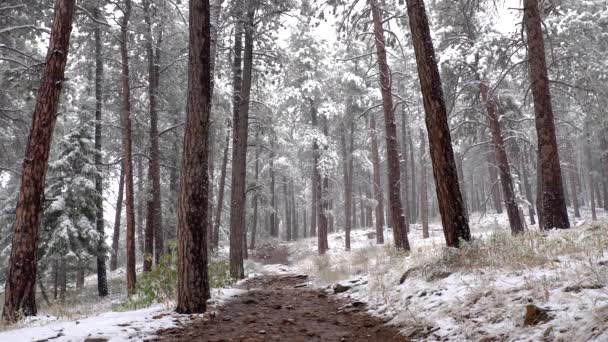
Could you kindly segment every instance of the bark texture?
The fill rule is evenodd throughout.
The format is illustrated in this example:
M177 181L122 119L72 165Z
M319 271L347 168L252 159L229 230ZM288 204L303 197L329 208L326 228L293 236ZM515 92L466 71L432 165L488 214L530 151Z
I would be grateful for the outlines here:
M128 32L128 26L131 13L131 0L125 0L123 6L123 18L121 24L121 42L120 47L122 62L122 72L121 76L122 86L122 120L123 166L125 174L126 210L126 225L127 223L126 238L127 263L126 267L127 287L129 293L134 292L136 281L136 262L135 239L134 191L133 181L131 124L130 81L129 70L128 41L129 37Z
M162 255L164 250L164 243L162 225L162 205L160 177L160 152L158 130L158 110L160 71L160 46L162 39L162 24L160 25L157 42L154 41L154 33L152 21L152 15L150 5L151 0L144 0L142 3L144 11L144 18L146 25L146 51L148 63L148 94L149 100L150 130L149 134L150 144L150 157L148 171L148 180L151 193L147 196L148 218L146 222L146 242L148 239L147 234L152 234L155 264L159 264ZM147 258L152 258L152 255L148 255Z
M542 216L541 229L566 228L570 227L564 196L557 142L555 131L555 126L546 64L544 42L538 0L524 0L524 22L527 34L529 71L534 104L539 155L540 189L540 204L543 209L538 211Z
M449 247L459 247L459 239L470 240L471 236L464 204L462 199L451 142L451 138L447 120L447 115L440 77L435 57L428 20L423 0L406 0L409 21L416 58L419 78L422 92L425 111L425 120L427 129L436 190L446 243Z
M486 104L487 118L494 147L497 164L500 174L500 180L505 203L512 234L518 234L523 232L524 228L522 220L519 214L519 210L516 198L508 159L498 117L498 109L494 95L490 94L490 90L486 82L480 81L480 90L482 101Z
M246 17L241 19L241 13L236 13L235 18L239 21L235 30L234 65L233 74L234 95L233 104L234 108L233 115L233 137L231 193L230 238L230 271L233 278L240 279L245 278L243 259L246 252L246 245L243 240L245 234L246 173L249 109L250 97L252 82L253 56L253 23L255 12L253 1L248 0ZM241 72L241 52L242 48L241 41L244 32L245 36L244 64Z
M387 177L390 213L390 217L392 225L395 245L397 249L410 250L409 242L407 237L408 225L404 215L401 197L401 186L400 179L401 175L397 134L397 130L393 105L392 84L392 77L390 69L387 62L387 55L384 35L383 20L378 2L378 0L368 0L371 7L374 29L375 41L380 78L380 85L383 104L386 141L387 167L388 170Z
M189 51L188 72L187 117L183 148L183 155L180 179L180 190L178 208L178 264L177 311L181 313L201 313L205 311L210 292L209 288L206 232L208 228L207 212L208 208L208 136L210 121L209 104L211 100L210 45L210 17L208 0L189 0Z
M102 87L103 79L102 40L101 29L97 23L94 29L95 51L96 60L95 61L95 151L96 149L95 162L98 173L95 178L95 188L98 195L96 202L96 229L99 236L99 240L97 248L97 276L98 294L102 297L108 295L106 268L107 251L105 241L105 227L103 203L103 183L101 166L102 162L102 126L101 122L102 118L103 91ZM102 20L99 10L96 6L93 13L97 20Z
M20 313L28 316L36 314L35 287L36 280L38 236L41 215L45 199L44 192L51 140L57 116L57 109L64 78L75 6L75 0L56 0L54 8L54 15L46 61L36 99L36 103L32 118L31 129L22 166L21 179L11 246L11 252L6 277L3 319L8 322L16 322Z
M124 189L124 169L121 165L119 180L119 185L117 197L117 201L115 211L115 216L113 232L112 243L112 248L110 266L110 271L115 271L118 266L118 254L120 235L121 218L122 216L121 214L123 205Z

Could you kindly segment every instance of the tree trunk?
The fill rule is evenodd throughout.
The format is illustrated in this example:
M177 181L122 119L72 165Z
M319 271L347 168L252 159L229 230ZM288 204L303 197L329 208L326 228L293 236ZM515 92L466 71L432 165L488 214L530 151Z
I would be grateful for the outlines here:
M230 244L230 272L232 277L236 279L244 279L243 253L242 248L243 243L242 238L243 234L242 230L245 211L246 153L247 149L248 93L251 89L244 88L242 63L243 45L242 39L245 29L245 19L243 15L246 0L238 0L234 7L235 33L233 53L233 137L231 191L230 224L229 240Z
M324 196L321 174L319 168L320 151L318 142L315 138L313 141L313 178L314 196L313 203L314 201L313 209L316 215L315 220L318 226L317 236L318 250L319 255L324 255L327 250L322 237L324 230L326 234L327 222L325 214L325 209L323 196ZM311 122L313 127L318 127L318 123L317 110L313 100L309 99L311 114Z
M353 125L352 119L350 125L351 127L350 148L347 148L345 135L346 129L343 129L341 134L342 152L343 175L344 187L344 218L345 240L345 249L350 252L351 246L351 227L352 223L351 221L352 215L351 211L352 207L352 150L353 139L352 137L353 131L352 127Z
M118 190L116 207L115 212L115 217L113 233L112 244L112 249L110 267L111 271L115 271L118 266L118 255L120 234L121 218L121 213L123 204L124 190L124 168L121 164L119 186Z
M105 228L103 202L103 183L101 166L102 162L102 124L103 80L102 39L100 26L96 24L94 28L95 50L95 147L96 152L95 157L95 162L97 169L97 174L95 178L95 188L98 195L96 199L96 230L99 235L99 239L97 247L97 284L99 296L103 297L108 295L106 268L106 263L107 253L105 241ZM101 15L98 7L95 7L93 13L97 20L101 20Z
M317 183L316 162L316 158L313 162L313 170L311 192L312 192L311 207L310 227L310 231L309 236L315 236L316 234L317 213L318 209L317 194ZM313 149L313 153L317 153Z
M221 221L225 190L226 176L227 172L228 154L230 143L230 130L227 130L224 150L220 175L220 185L219 183L217 202L216 208L215 221L213 229L213 235L212 248L217 249L219 245L219 233Z
M178 264L177 313L205 313L207 300L210 296L207 261L207 240L206 232L208 228L207 212L208 208L208 138L210 119L209 104L211 97L209 0L190 0L189 8L190 12L187 112L180 182L180 191L178 208Z
M145 242L146 238L144 228L144 221L146 221L145 206L145 202L146 194L144 194L144 181L143 156L137 156L135 159L135 168L137 172L137 180L136 184L137 188L137 203L135 217L136 223L137 240L139 251L142 255L146 255ZM144 129L138 124L137 136L140 138L136 145L141 146L145 146ZM152 255L152 249L148 252Z
M492 140L494 146L496 159L500 173L500 180L512 234L518 234L524 231L522 220L519 214L519 210L514 190L510 168L501 131L498 115L498 109L494 95L489 93L490 90L486 82L480 80L480 91L482 100L486 105L487 119L491 134Z
M406 235L409 233L409 224L411 221L411 216L408 184L409 180L408 173L408 162L410 162L408 153L408 149L407 138L409 135L408 127L407 116L405 108L405 103L402 106L402 115L401 126L402 134L401 145L402 147L400 167L401 171L401 195L403 206L403 211L407 228Z
M64 257L61 257L59 263L58 281L59 285L59 297L61 304L65 303L65 301L67 290L67 263Z
M418 73L423 96L426 122L437 195L446 242L449 247L459 247L459 239L470 240L470 232L466 213L460 190L447 119L447 114L442 89L440 77L438 70L427 17L423 0L406 0L410 26L418 69Z
M208 192L208 222L209 229L207 230L207 234L208 248L213 249L212 245L213 237L213 233L214 219L213 215L214 207L214 192L215 176L214 178L215 158L214 152L215 150L215 135L216 127L214 124L213 119L211 119L210 128L209 138L208 165Z
M417 198L418 198L416 190L417 189L416 174L416 165L414 161L414 146L413 142L412 133L407 135L409 148L409 152L410 158L409 157L411 168L410 166L411 182L411 189L412 193L410 199L411 197L411 223L417 222L418 218L418 211L417 202L418 204ZM406 125L406 129L410 129L407 127Z
M329 220L328 215L330 207L329 206L329 195L328 191L329 185L329 177L326 171L322 173L319 169L320 152L317 148L318 153L316 162L317 168L316 168L318 184L317 191L317 199L319 204L317 222L318 220L318 230L317 234L318 246L318 251L319 255L324 255L328 249L328 237L327 239L328 232ZM327 118L323 117L324 124L323 127L323 132L326 138L328 135L328 127ZM327 144L322 148L327 152Z
M58 260L53 260L52 266L53 284L53 298L55 301L58 297L59 281L59 264Z
M540 165L541 196L542 210L542 229L569 228L570 224L564 199L562 179L555 128L546 64L544 43L540 13L537 0L524 0L524 22L528 40L528 60L535 113Z
M274 167L274 160L275 156L274 149L274 141L272 136L270 139L270 150L271 148L270 157L270 165L269 169L271 181L270 185L271 197L271 203L270 226L270 233L271 237L278 237L278 227L277 216L276 193L276 183Z
M409 229L407 220L404 216L401 198L401 189L400 178L401 176L396 126L392 95L392 77L390 69L387 62L387 55L384 35L383 20L377 0L368 0L371 7L374 26L375 42L377 54L377 60L379 68L381 93L383 102L386 142L387 163L388 175L387 179L389 196L390 215L393 231L395 246L398 249L410 250L407 234Z
M252 250L256 249L255 248L257 230L258 212L258 196L259 188L257 188L259 185L259 160L260 156L259 137L259 129L256 133L255 161L255 184L256 188L253 199L253 216L251 237L250 248Z
M420 216L423 234L423 238L429 238L429 230L428 207L428 190L427 177L426 154L426 147L424 134L421 129L420 135L421 139L420 148L420 153L419 160L421 168L420 177Z
M587 120L585 123L585 133L584 131L586 142L584 145L585 157L586 165L588 180L588 184L591 207L592 216L592 220L597 221L596 206L595 189L593 169L593 162L591 154L591 143L592 145L591 136L590 124Z
M531 185L529 180L528 167L529 162L528 161L528 152L524 149L523 158L520 158L520 168L522 172L523 182L525 193L526 199L528 203L528 208L530 220L530 224L533 225L535 224L535 213L532 196L532 192Z
M57 0L55 4L53 24L51 30L49 46L33 113L30 133L22 166L21 179L12 238L10 258L6 275L5 298L3 312L3 319L8 322L15 322L20 314L27 316L36 314L35 288L37 265L38 234L44 202L45 179L48 163L50 146L57 117L57 110L64 77L75 5L75 0Z
M288 182L287 177L283 174L283 186L284 200L285 217L284 221L285 231L285 239L290 242L292 238L291 223L291 212L290 197L288 189Z
M375 208L375 212L376 220L375 224L376 230L376 239L378 244L383 244L384 242L383 228L384 224L384 206L383 208L384 201L381 184L380 175L380 162L377 139L376 123L374 115L371 113L370 124L371 150L373 169L373 185L374 195L376 203Z
M154 247L154 257L157 266L164 251L164 244L162 222L162 205L160 177L160 154L158 130L158 115L157 106L159 94L158 90L160 79L160 46L162 39L163 30L161 22L158 34L158 38L154 47L154 41L152 24L152 20L150 12L150 0L143 0L142 3L144 11L144 19L146 23L146 48L148 64L148 89L149 103L150 125L150 157L148 173L148 178L150 193L147 205L149 208L150 214L146 223L146 241L148 232L153 233Z
M500 189L498 185L498 175L495 154L497 152L491 153L489 150L486 156L487 160L488 172L491 187L490 189L491 193L491 197L494 208L497 214L502 214L502 205L501 194Z
M122 122L123 128L122 132L123 148L123 166L125 174L126 200L126 219L127 223L126 240L127 262L126 272L127 278L127 288L129 293L134 292L136 281L136 265L135 234L134 196L133 185L132 152L131 125L131 113L129 76L128 35L128 25L131 12L131 0L125 0L123 11L124 12L121 27L121 42L120 46L122 61Z
M81 290L84 286L85 278L85 271L84 266L79 264L77 267L76 274L76 288L77 290Z
M608 182L606 178L608 175L608 130L605 128L601 128L598 134L600 135L601 160L601 165L603 185L604 199L603 203L604 205L604 210L608 212Z
M296 241L299 237L299 231L298 222L297 207L295 195L295 189L293 180L292 179L290 183L291 203L291 215L292 221L291 225L292 229L292 240Z

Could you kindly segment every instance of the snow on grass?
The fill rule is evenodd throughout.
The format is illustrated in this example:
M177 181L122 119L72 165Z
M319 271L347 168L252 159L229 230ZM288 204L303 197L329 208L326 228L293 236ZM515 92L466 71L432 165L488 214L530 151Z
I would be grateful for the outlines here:
M177 322L186 317L167 311L161 304L152 307L140 310L120 312L109 312L77 321L53 321L53 317L37 316L25 322L27 327L0 333L0 340L7 341L32 341L48 339L55 341L83 341L88 338L98 338L113 341L126 341L139 340L153 335L158 329L173 327Z
M50 340L60 342L83 341L88 338L104 339L112 342L127 341L140 341L154 336L158 330L165 329L177 326L181 322L186 322L198 316L196 315L179 315L170 308L174 307L173 302L168 305L157 304L147 308L138 310L111 312L106 312L78 320L66 320L59 317L42 314L28 318L16 326L11 326L12 330L0 332L0 341L29 341ZM213 299L209 302L220 306L246 291L232 288L210 290Z
M533 226L527 234L514 238L510 236L505 215L490 214L483 217L473 216L470 221L475 241L457 250L445 248L439 224L431 225L432 238L424 240L414 224L409 235L412 251L408 254L396 251L391 245L392 231L384 232L388 244L377 246L372 229L356 230L352 233L351 253L344 252L342 232L329 236L330 251L323 257L316 256L315 238L291 244L294 266L300 272L313 275L316 285L325 286L337 283L353 287L339 296L367 302L370 313L380 316L401 328L404 334L414 340L437 341L443 340L464 341L493 340L525 341L530 340L599 341L608 340L608 290L605 286L608 281L608 231L602 214L602 225L595 225L587 218L573 221L574 229L559 231L537 232ZM524 312L529 303L548 310L551 321L534 326L524 326Z

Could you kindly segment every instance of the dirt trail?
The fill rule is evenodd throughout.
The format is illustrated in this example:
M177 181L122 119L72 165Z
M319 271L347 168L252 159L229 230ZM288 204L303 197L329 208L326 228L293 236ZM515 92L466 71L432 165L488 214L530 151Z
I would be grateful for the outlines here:
M249 279L238 287L248 291L224 305L212 305L204 316L182 326L160 331L158 341L178 341L251 342L274 341L296 342L301 341L361 341L372 342L408 341L405 337L399 335L397 329L387 325L380 319L366 313L365 304L360 302L348 302L320 289L309 287L306 275L270 275ZM270 261L275 262L287 263L287 253L283 249L275 249L253 255L266 263Z
M307 288L305 282L306 276L296 275L287 275L283 276L264 276L248 280L242 287L250 290L225 305L210 308L216 314L208 314L184 326L159 332L159 341L226 341L252 342L265 341L287 341L291 342L306 341L407 341L395 328L385 325L383 321L367 314L363 303L348 303L331 295L327 295L323 290Z

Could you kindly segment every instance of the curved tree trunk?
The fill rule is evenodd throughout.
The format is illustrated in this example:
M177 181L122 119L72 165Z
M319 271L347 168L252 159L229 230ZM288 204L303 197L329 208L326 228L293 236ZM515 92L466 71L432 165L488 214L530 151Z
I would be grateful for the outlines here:
M416 58L425 111L425 118L428 134L429 144L437 195L446 242L449 247L458 247L460 239L467 240L471 238L467 217L459 185L447 117L446 107L443 96L441 81L437 65L427 16L423 0L406 0L409 21Z
M524 22L527 34L529 69L536 121L536 128L538 141L540 182L542 211L538 211L542 213L541 229L566 228L570 227L564 196L557 142L555 131L554 114L552 108L545 56L545 50L540 13L537 0L524 0Z
M189 51L188 74L187 113L180 180L180 191L178 209L178 261L177 312L184 313L203 313L206 309L206 302L210 295L207 259L207 237L208 221L207 217L208 203L208 137L210 121L209 113L211 97L209 0L190 0L189 9Z
M64 78L75 6L75 0L57 0L54 9L54 16L49 46L34 109L30 134L27 145L21 173L21 179L8 268L6 276L5 295L3 311L3 320L15 323L20 313L28 316L36 314L35 289L37 265L37 245L40 220L44 202L45 179L48 163L50 146L57 115L57 109Z

